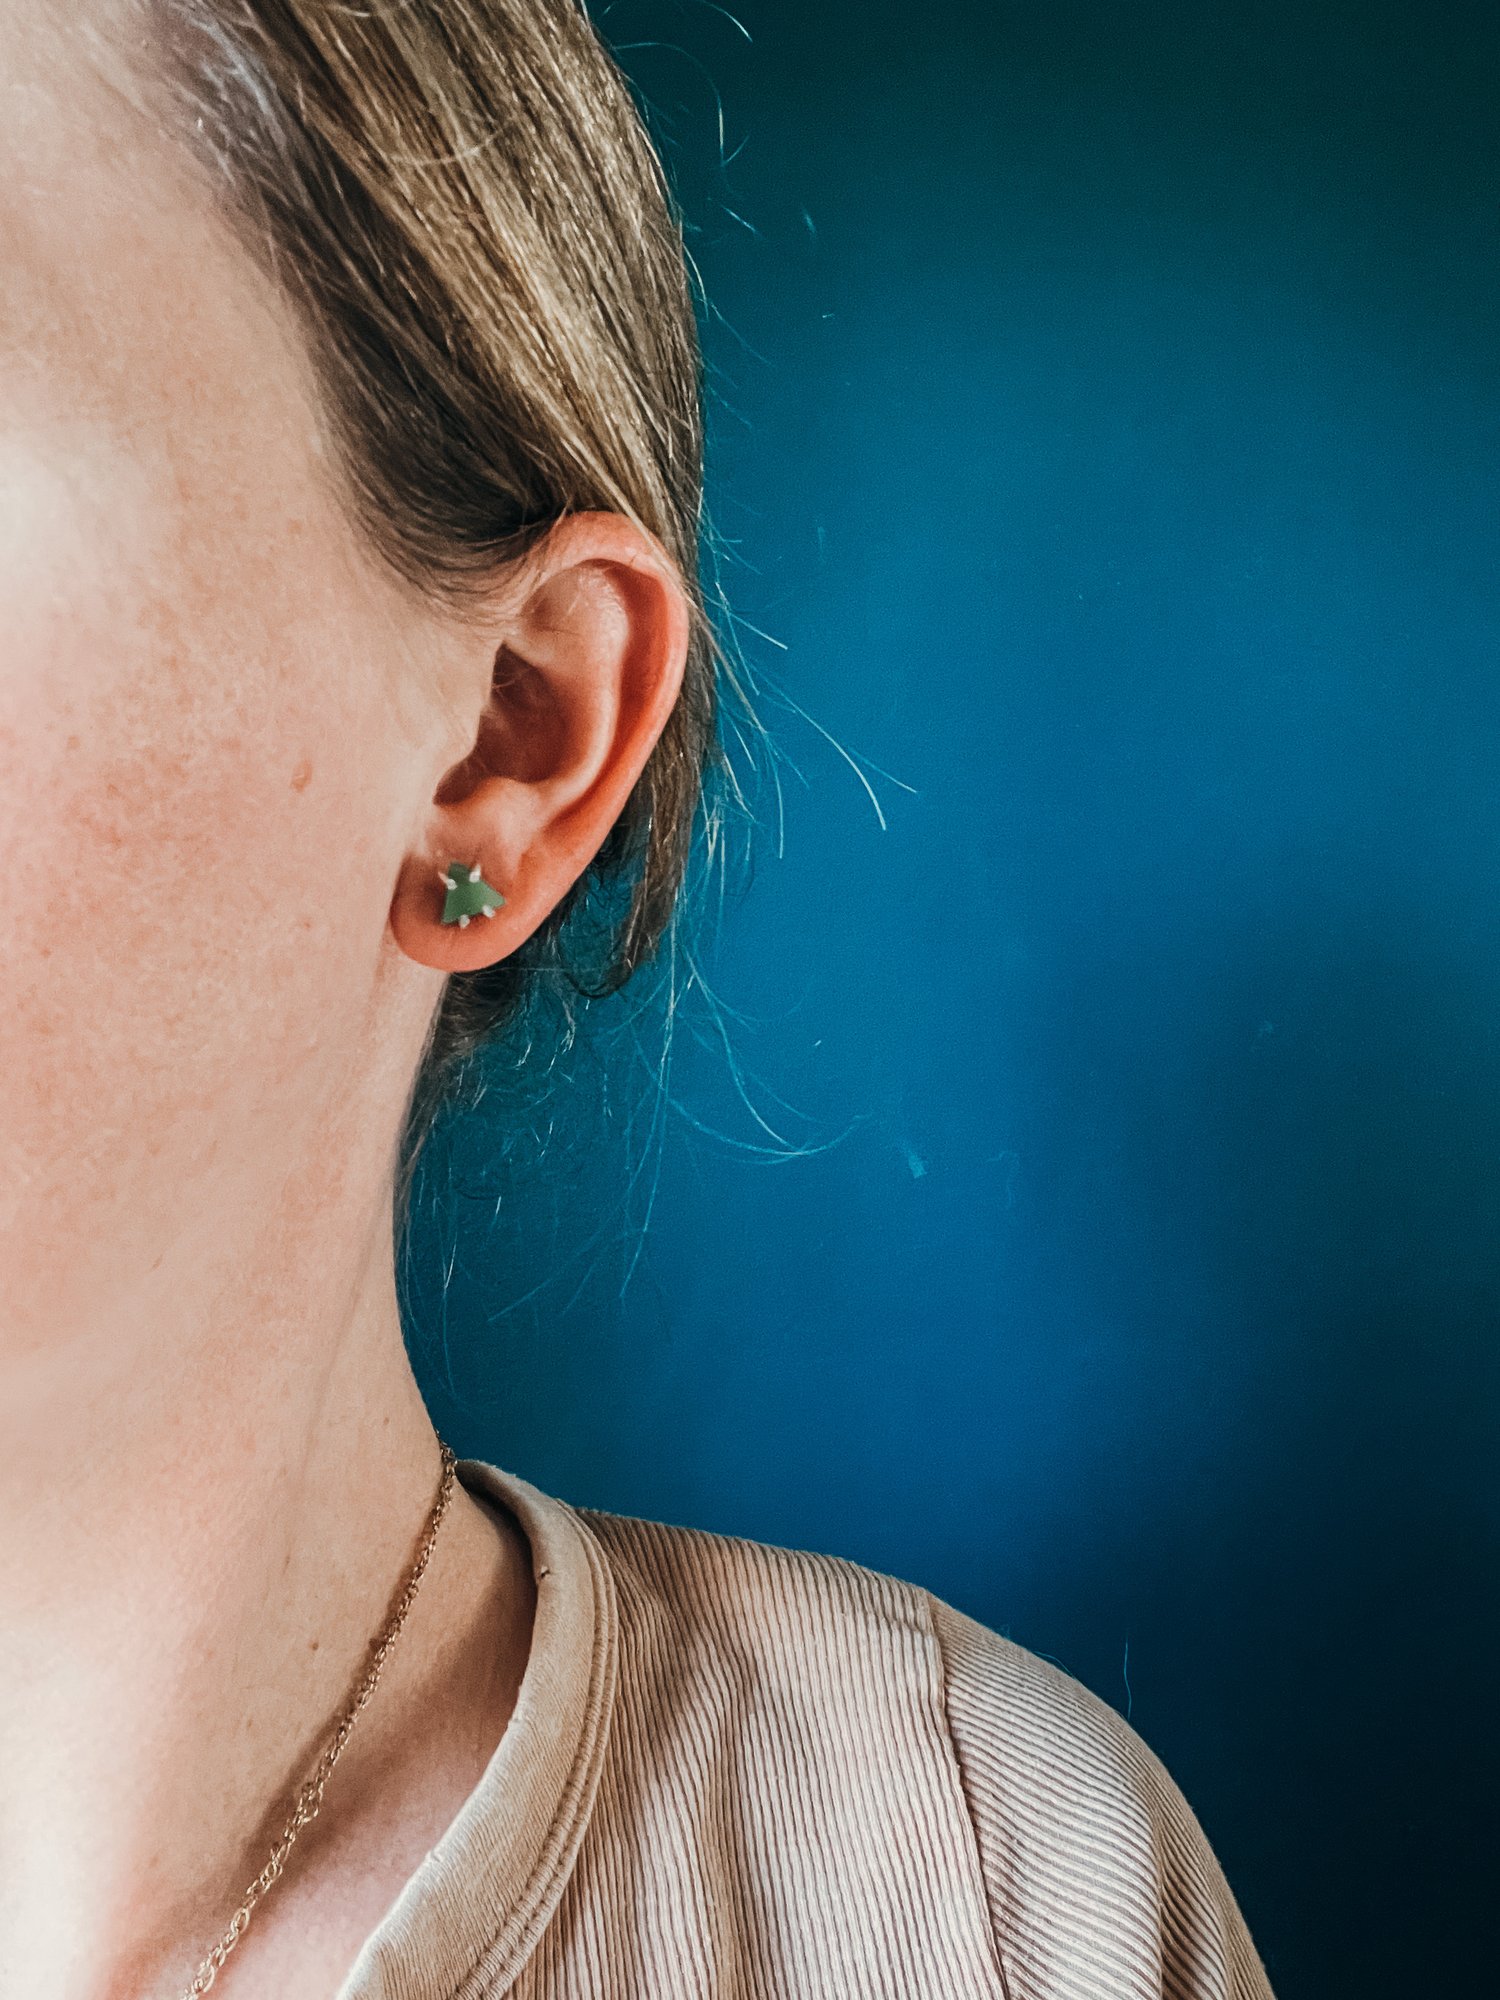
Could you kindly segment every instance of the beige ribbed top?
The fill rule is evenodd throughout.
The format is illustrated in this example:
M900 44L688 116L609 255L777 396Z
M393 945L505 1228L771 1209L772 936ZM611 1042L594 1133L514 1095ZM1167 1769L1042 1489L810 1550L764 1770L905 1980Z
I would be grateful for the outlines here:
M1113 1711L1067 1676L917 1587L842 1559L566 1506L510 1473L466 1461L464 1484L512 1511L529 1540L539 1589L532 1647L513 1717L480 1783L365 1945L337 1998L344 2000L956 2000L1269 2000L1270 1989L1229 1888L1193 1816L1161 1764Z

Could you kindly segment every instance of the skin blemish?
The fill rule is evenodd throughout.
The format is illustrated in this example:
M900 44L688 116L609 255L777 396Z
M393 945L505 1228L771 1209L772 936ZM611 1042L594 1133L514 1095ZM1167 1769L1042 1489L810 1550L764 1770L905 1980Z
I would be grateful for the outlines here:
M303 757L295 768L290 781L292 790L300 793L306 790L311 778L313 766L309 759Z

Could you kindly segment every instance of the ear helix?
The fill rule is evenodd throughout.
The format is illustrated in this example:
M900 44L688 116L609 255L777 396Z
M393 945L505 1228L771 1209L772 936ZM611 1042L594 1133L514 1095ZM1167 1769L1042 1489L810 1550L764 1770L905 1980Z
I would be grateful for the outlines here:
M446 870L439 871L439 878L447 892L441 919L442 924L466 928L475 915L491 920L497 908L505 904L506 898L483 880L479 864L465 869L459 862L451 862Z

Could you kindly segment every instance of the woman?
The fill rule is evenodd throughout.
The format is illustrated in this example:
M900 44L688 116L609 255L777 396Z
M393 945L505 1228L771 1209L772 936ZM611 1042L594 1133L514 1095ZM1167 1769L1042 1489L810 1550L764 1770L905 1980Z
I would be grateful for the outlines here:
M1229 1889L1172 1781L1117 1717L1067 1678L917 1588L839 1560L572 1509L498 1469L446 1458L407 1367L392 1253L413 1152L458 1063L566 964L582 896L623 896L606 985L650 955L669 919L715 737L715 657L696 581L701 442L693 319L680 236L629 95L572 0L18 0L5 13L0 394L3 596L0 769L8 864L0 891L0 1380L0 1993L57 2000L138 2000L220 1987L240 2000L762 1996L782 2000L1264 1995L1269 1991Z

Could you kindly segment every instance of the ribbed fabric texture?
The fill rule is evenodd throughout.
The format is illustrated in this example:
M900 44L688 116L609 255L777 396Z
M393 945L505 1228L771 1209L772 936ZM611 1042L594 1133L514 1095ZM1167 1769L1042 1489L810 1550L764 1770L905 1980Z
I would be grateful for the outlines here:
M564 1506L492 1467L465 1473L513 1508L538 1551L539 1626L516 1717L481 1788L367 1948L339 2000L950 2000L1269 2000L1270 1989L1233 1897L1195 1819L1161 1764L1117 1715L1067 1676L917 1587L837 1558ZM528 1697L553 1682L571 1644L594 1663L561 1706ZM534 1785L535 1747L551 1730L553 1775Z

